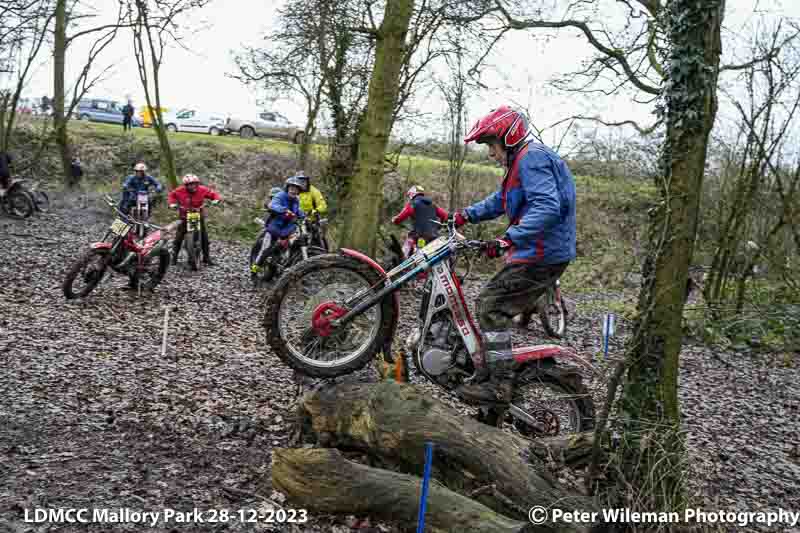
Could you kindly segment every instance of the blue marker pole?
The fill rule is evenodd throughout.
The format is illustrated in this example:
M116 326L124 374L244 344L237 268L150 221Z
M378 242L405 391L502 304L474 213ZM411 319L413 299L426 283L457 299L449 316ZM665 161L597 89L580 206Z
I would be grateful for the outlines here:
M425 463L421 494L418 521L417 533L423 533L424 531L426 504L428 489L431 471L432 458L434 445L432 442L426 442L425 447Z
M604 316L603 327L604 358L605 359L607 358L608 350L608 345L609 337L614 334L615 326L615 318L614 314L609 313Z

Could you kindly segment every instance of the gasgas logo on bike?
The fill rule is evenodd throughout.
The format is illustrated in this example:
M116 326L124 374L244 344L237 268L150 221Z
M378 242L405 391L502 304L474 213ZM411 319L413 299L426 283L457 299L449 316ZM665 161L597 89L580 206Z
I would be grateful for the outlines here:
M439 270L439 277L445 288L450 305L452 311L457 324L464 336L468 337L472 335L472 331L466 323L463 314L463 307L458 299L449 277L443 270Z

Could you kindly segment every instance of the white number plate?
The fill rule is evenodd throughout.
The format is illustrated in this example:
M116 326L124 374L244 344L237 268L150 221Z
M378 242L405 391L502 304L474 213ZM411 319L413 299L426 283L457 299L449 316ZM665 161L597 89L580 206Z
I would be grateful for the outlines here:
M126 222L121 219L117 218L112 224L110 230L115 234L121 237L127 234L130 228L130 227Z

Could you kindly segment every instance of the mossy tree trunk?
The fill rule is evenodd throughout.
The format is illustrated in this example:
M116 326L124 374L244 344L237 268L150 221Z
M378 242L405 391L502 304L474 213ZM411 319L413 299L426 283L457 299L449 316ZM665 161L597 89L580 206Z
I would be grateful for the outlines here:
M65 63L67 43L66 32L67 21L66 0L57 0L55 15L54 53L54 87L53 108L54 130L55 139L58 149L66 184L70 187L74 187L78 185L77 181L73 178L71 170L71 155L67 127L67 117L65 111Z
M344 222L341 242L344 247L353 248L374 256L376 248L376 234L383 203L384 158L393 120L393 113L398 95L401 69L406 55L406 38L415 0L386 0L385 14L378 31L375 61L370 82L366 115L360 129L356 172L348 187L347 202L348 207L344 214Z
M698 223L699 205L709 136L717 110L716 88L721 50L720 32L725 6L725 0L715 0L699 3L694 0L674 0L669 4L670 80L665 89L667 135L660 203L652 212L648 254L643 265L645 280L640 296L634 334L626 355L627 372L623 379L619 422L622 441L616 458L619 478L617 497L626 505L649 511L678 511L685 503L683 481L684 446L680 426L680 412L677 391L680 352L682 341L682 319L685 291Z
M171 189L178 188L177 175L174 157L165 126L162 111L160 95L160 80L159 75L165 47L165 40L169 35L168 26L174 23L171 17L180 12L177 8L168 17L153 20L150 15L150 7L147 0L135 0L136 11L133 22L134 48L140 80L144 90L146 102L149 109L156 109L153 118L153 127L156 132L161 152L161 175L167 179ZM152 72L148 72L148 66ZM150 87L152 81L152 92Z

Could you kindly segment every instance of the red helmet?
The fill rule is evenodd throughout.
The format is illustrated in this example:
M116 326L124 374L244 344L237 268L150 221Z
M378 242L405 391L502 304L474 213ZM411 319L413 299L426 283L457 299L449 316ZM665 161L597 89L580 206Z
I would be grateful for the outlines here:
M199 179L196 175L190 174L186 174L188 175L183 176L182 181L184 185L188 185L192 183L199 183Z
M480 144L488 142L494 139L503 144L506 149L512 148L520 143L528 134L528 123L523 115L507 106L503 105L478 120L465 138L464 143L476 141Z

